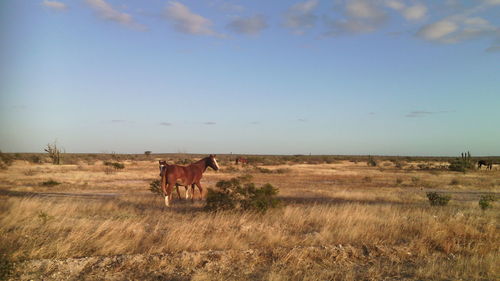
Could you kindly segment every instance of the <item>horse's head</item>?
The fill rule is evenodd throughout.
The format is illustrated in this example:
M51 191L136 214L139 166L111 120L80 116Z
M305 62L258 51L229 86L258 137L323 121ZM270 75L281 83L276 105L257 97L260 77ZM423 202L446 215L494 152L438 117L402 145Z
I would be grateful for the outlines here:
M164 160L159 160L159 164L160 176L161 177L163 173L163 171L168 165L166 161Z
M208 157L207 158L207 165L209 166L216 171L220 170L219 169L219 166L216 159L216 155L212 155L212 154Z

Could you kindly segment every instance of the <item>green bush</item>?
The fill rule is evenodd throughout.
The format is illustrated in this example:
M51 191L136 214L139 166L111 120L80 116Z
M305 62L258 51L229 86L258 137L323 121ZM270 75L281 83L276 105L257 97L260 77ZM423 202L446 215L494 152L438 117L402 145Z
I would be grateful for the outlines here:
M61 184L61 183L51 179L49 180L48 180L39 184L42 186L50 187L55 186Z
M429 192L426 194L429 201L432 206L446 206L451 198L451 196L447 195L443 195L436 192Z
M218 181L216 185L219 189L219 190L208 189L207 198L207 203L205 209L209 211L230 210L251 210L260 212L264 212L271 208L275 208L281 205L281 201L274 196L278 194L278 189L269 184L265 184L258 189L255 184L250 182L251 177L247 176Z
M461 154L461 158L457 158L449 162L450 164L447 168L452 171L464 172L464 174L467 170L474 169L475 165L471 158L470 152L466 152L468 153L463 153Z
M0 151L0 169L7 169L8 167L8 166L12 165L14 159L13 158L13 157L7 154L5 154Z
M116 162L109 162L107 161L103 163L105 164L103 165L112 167L117 170L122 169L126 168L124 167L126 166L122 163Z
M156 180L151 181L149 189L152 193L157 194L161 196L163 196L162 187L161 189L161 184L160 180L156 179Z
M367 161L367 165L370 166L374 167L377 166L378 163L377 162L372 156L369 156Z
M496 201L496 199L494 195L490 194L486 195L482 195L480 198L479 202L478 202L481 209L484 210L489 209L487 208L492 208L492 203Z
M0 253L0 280L7 280L12 273L14 266L13 268L13 264L11 260L6 254L2 253Z
M32 155L29 159L30 162L35 164L39 164L43 162L42 158L38 155Z

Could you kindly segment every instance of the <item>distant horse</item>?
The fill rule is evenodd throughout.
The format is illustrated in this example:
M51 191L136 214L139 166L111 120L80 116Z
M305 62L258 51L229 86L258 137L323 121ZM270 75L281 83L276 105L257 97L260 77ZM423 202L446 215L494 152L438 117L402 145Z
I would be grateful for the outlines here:
M493 166L492 160L479 160L478 163L478 169L482 169L481 168L483 165L486 166L486 169L492 170L492 166Z
M160 177L162 177L163 173L165 173L167 169L168 165L169 166L167 162L163 160L159 160ZM185 199L187 200L189 197L189 191L187 186L185 186ZM176 184L176 189L178 196L179 199L181 199L179 188L179 184ZM191 196L194 196L194 192L193 195Z
M193 195L192 200L194 199L194 189L196 184L200 192L200 199L203 199L203 190L200 181L204 172L206 171L207 167L210 167L216 171L220 169L215 155L211 155L187 166L173 165L168 165L164 167L164 171L161 174L161 185L163 193L165 197L165 203L167 207L170 206L171 196L174 186L179 185L187 187L191 186Z
M242 157L237 157L239 158L236 158L235 163L237 166L240 162L243 166L243 164L248 164L248 159Z

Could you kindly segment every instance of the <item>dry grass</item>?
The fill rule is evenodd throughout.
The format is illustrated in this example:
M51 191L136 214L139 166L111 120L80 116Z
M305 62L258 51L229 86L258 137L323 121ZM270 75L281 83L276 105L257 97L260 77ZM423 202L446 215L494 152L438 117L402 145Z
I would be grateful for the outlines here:
M257 185L268 182L279 188L285 207L264 214L224 212L207 213L202 210L203 202L190 203L176 201L171 209L164 208L162 198L147 191L149 182L158 177L157 161L153 159L146 161L124 161L126 169L106 175L103 163L54 166L17 161L7 170L0 173L0 212L0 250L17 262L14 277L47 279L55 272L64 272L65 266L51 261L57 258L74 267L89 270L104 279L139 279L248 280L360 280L402 279L415 280L492 280L498 277L499 252L498 207L482 212L476 203L480 193L497 192L500 186L499 171L479 171L466 174L397 168L391 162L382 169L361 162L341 161L331 164L267 165L268 170L289 169L285 174L260 173L250 166L235 168L223 173L207 172L202 181L206 187L213 187L216 181L251 172ZM447 207L430 207L424 194L428 190L451 191L454 199ZM54 275L53 279L79 279L72 270L66 275ZM63 183L51 188L39 184L50 179ZM91 270L87 264L97 256L106 256L96 261ZM111 263L116 275L110 275L106 262ZM131 275L135 268L144 275ZM450 184L454 178L459 184ZM103 272L95 273L101 267Z

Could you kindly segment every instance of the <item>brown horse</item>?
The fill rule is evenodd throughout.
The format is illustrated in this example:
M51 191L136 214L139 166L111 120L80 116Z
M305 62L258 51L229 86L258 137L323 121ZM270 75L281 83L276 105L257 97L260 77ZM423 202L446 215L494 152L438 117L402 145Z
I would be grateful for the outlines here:
M478 169L482 169L481 168L483 165L486 166L486 169L492 170L493 164L492 160L479 160L478 163Z
M196 184L200 192L200 199L203 199L203 189L200 182L203 174L208 167L210 167L216 171L220 169L215 155L211 155L187 166L173 165L169 165L165 166L164 171L161 175L162 176L161 183L163 193L165 197L165 203L167 207L170 205L172 191L174 186L181 185L186 187L191 186L193 195L192 200L194 199L194 189Z
M248 159L242 157L237 157L239 158L236 158L235 163L237 166L240 162L243 166L243 164L248 164Z
M167 171L166 170L169 165L166 161L163 160L159 160L160 177L162 177L162 174ZM185 186L185 198L186 200L189 199L189 190L188 186ZM179 199L181 199L179 188L179 184L176 184L176 189L178 196ZM191 195L194 196L194 195L195 194Z

